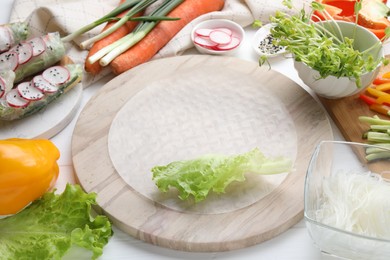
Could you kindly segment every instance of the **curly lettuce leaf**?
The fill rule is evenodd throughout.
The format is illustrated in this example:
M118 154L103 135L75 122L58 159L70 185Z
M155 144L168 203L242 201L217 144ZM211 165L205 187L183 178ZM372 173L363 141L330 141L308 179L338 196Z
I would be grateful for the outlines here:
M49 192L43 195L43 197L35 201L23 210L12 216L0 220L0 259L61 259L72 246L78 246L86 249L92 251L94 260L101 255L104 247L113 233L111 225L107 217L101 215L91 216L91 206L96 204L96 193L86 193L77 185L72 185L68 184L62 194L58 195L53 192Z
M179 192L179 198L183 200L187 199L191 194L197 202L204 200L211 190L216 193L223 193L228 185L234 181L245 182L245 174L249 172L259 174L276 174L290 171L292 164L291 160L283 157L273 158L268 158L256 148L248 152L240 155L234 155L230 156L215 154L205 155L195 159L172 162L165 166L156 166L152 168L153 178L159 190L163 192L167 192L172 187L176 188Z

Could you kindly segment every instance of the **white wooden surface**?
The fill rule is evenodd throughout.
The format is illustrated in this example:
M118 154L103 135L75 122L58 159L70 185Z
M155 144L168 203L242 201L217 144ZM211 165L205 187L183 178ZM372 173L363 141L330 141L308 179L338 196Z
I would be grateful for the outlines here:
M251 247L234 251L215 253L191 253L171 250L151 245L140 241L122 232L114 227L115 234L104 249L104 253L100 259L199 259L275 259L282 260L287 259L312 260L321 259L321 255L319 251L313 244L308 234L303 221L300 222L282 234L273 239ZM78 115L87 102L101 86L111 78L106 78L84 90L81 105L76 116L64 130L51 139L61 151L61 158L59 159L60 171L60 177L57 183L57 189L61 192L67 182L74 182L74 176L71 155L71 138ZM289 77L300 85L307 89L298 78L291 61L280 58L274 58L272 61L272 68ZM246 29L247 36L240 51L235 56L247 60L257 62L257 57L251 46L251 40L255 31L250 28ZM0 23L7 23L12 6L13 0L1 0L0 17ZM89 259L90 255L86 252L76 249L72 249L65 259ZM333 124L335 139L341 139L340 134Z

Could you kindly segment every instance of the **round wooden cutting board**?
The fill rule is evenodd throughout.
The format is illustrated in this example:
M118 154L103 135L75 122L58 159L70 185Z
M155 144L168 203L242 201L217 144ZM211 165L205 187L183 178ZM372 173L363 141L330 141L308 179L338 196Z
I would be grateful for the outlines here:
M250 246L272 238L283 232L303 218L304 177L312 152L319 141L333 139L330 123L322 107L302 88L286 77L265 67L261 68L258 64L231 57L221 57L197 55L188 55L177 57L157 60L144 64L116 77L108 83L90 100L81 113L75 128L72 141L72 156L77 179L86 192L97 192L97 201L103 213L107 215L118 228L139 239L160 246L187 251L226 251ZM195 85L220 87L231 83L233 74L237 80L237 88L246 91L253 88L257 94L264 92L264 97L271 95L283 105L292 123L296 145L296 158L293 170L287 174L283 181L268 194L244 206L236 207L229 205L228 210L214 211L181 210L175 207L168 206L148 195L148 191L142 190L146 186L129 185L114 166L109 149L109 135L116 115L123 115L123 109L130 105L131 109L125 115L131 117L133 112L137 112L136 102L148 100L152 102L161 102L154 94L170 88L182 87L184 95L186 86L192 86L191 91L196 95ZM155 149L143 153L140 162L151 160L157 156ZM237 120L236 126L229 127L229 131L240 131L246 122ZM278 124L282 122L263 120L269 124ZM276 147L284 146L276 139L274 143ZM250 95L237 93L237 98ZM167 118L167 123L175 124L171 118ZM204 102L219 102L210 98ZM169 156L162 152L158 157ZM116 141L121 140L121 136L115 136ZM186 133L186 138L191 138L191 134ZM190 77L192 73L200 77ZM185 79L191 82L183 84ZM196 105L203 100L196 100ZM115 125L122 125L120 120ZM244 85L240 86L241 78ZM229 203L229 199L222 202ZM270 109L274 108L271 102ZM130 162L129 169L133 167Z

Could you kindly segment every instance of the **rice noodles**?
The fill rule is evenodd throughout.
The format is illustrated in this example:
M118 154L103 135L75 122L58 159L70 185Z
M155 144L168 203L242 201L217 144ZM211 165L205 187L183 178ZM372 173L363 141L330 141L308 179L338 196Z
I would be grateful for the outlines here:
M315 215L318 222L340 229L358 234L383 239L390 239L390 184L377 174L369 172L361 173L339 172L323 180L323 194L321 206L317 211Z

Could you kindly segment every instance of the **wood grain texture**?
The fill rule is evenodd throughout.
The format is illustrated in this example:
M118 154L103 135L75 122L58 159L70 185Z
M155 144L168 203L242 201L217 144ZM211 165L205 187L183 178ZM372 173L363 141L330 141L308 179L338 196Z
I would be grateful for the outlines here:
M226 251L250 246L273 238L301 220L303 216L303 199L305 174L312 152L319 141L333 139L331 126L324 110L310 95L295 83L279 73L259 67L257 63L248 62L230 57L220 57L197 55L188 55L149 62L135 68L115 78L100 89L84 108L76 124L72 140L72 156L77 179L85 191L98 193L97 201L102 212L108 216L118 228L139 239L156 245L186 251ZM187 72L197 68L204 68L207 79L207 69L209 67L219 66L225 68L224 73L231 71L239 73L244 77L252 77L260 84L267 86L270 91L282 101L292 118L297 132L298 150L294 169L276 189L265 197L249 206L230 212L219 214L205 214L181 212L170 209L141 195L124 182L115 169L111 162L108 150L108 135L111 124L117 112L136 94L150 83Z

